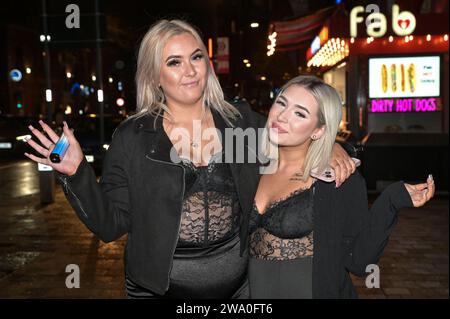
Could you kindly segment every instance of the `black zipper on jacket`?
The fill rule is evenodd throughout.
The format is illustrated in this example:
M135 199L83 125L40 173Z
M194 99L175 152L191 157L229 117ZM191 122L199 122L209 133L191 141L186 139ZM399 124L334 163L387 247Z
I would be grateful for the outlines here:
M81 202L74 192L71 190L67 181L67 177L60 177L60 179L63 183L63 186L67 194L68 194L72 195L75 199L78 205L84 216L88 219L88 216L85 211L81 203Z

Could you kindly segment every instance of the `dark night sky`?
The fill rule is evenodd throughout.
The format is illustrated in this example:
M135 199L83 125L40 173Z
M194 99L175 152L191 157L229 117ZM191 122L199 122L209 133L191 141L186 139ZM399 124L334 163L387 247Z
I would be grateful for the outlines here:
M232 86L234 82L241 80L253 81L263 75L270 74L281 83L284 72L296 73L301 54L297 52L289 53L280 53L269 60L266 54L268 26L271 21L297 17L334 4L335 0L318 0L314 1L298 0L175 0L157 1L129 0L125 1L109 0L100 0L100 11L106 18L105 46L109 45L114 53L113 59L121 59L126 63L125 76L131 83L134 77L136 57L140 41L152 23L161 18L182 18L198 27L202 34L204 40L221 36L231 36L230 50L231 76L220 79L222 83ZM47 0L47 8L49 32L52 36L51 49L72 51L75 56L79 45L76 39L94 39L94 0ZM24 27L36 33L36 45L39 45L39 34L42 34L42 0L19 1L15 0L0 1L0 32L8 25L12 25ZM77 30L65 28L65 7L71 3L77 4L81 12L81 29ZM252 60L252 68L247 70L241 62L245 58ZM260 23L259 29L251 29L249 25L253 20ZM74 43L58 43L58 40L71 41ZM231 20L235 23L234 33L231 27ZM106 63L108 57L105 57L105 73L108 67ZM7 47L8 43L3 43L1 47ZM302 9L307 13L299 15Z
M290 18L294 16L293 4L305 2L298 0L176 0L157 1L129 0L125 1L107 0L100 0L100 10L110 19L114 20L120 28L121 34L133 43L138 42L140 38L154 21L161 18L183 18L197 26L202 32L205 38L213 35L220 36L230 32L230 27L226 25L220 25L220 18L216 24L214 16L218 16L237 20L237 29L245 32L249 31L248 23L253 19L257 19L261 26L259 32L255 32L246 40L251 42L256 41L266 41L267 27L269 21L286 18ZM41 0L29 0L25 1L7 0L0 3L0 18L2 23L21 25L40 31L42 27L41 11L42 12ZM72 3L78 4L80 8L83 22L83 14L94 12L94 0L47 0L47 11L49 15L60 15L60 19L64 19L66 5ZM307 1L310 11L335 3L330 0ZM64 32L61 28L55 32Z

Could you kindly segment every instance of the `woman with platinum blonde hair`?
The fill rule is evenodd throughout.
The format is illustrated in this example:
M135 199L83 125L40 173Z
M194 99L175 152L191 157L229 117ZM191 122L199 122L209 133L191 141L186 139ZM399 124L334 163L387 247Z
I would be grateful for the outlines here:
M251 298L357 298L349 273L365 277L367 264L376 264L382 254L397 219L397 211L402 208L423 206L434 195L435 187L431 174L424 184L410 185L400 181L389 186L377 199L369 211L365 182L359 171L352 175L340 188L336 188L329 163L333 145L341 118L341 101L335 89L313 76L298 76L284 85L271 108L267 121L268 155L276 164L275 174L265 174L260 179L252 211L249 217L250 249L249 276Z
M97 183L95 174L85 159L80 146L71 130L64 124L64 132L70 145L61 163L52 163L48 157L59 137L47 124L40 123L47 136L31 126L32 133L39 139L43 146L29 139L28 143L43 157L25 154L34 161L49 165L58 172L66 197L82 222L103 241L111 242L126 234L125 262L126 294L131 298L248 298L248 281L247 277L248 253L246 242L248 234L246 226L240 226L251 209L259 177L256 163L227 162L223 160L225 129L255 130L264 127L266 119L254 112L245 104L235 106L225 101L222 90L212 68L204 45L198 32L188 23L178 20L160 20L151 27L142 40L139 52L136 77L137 93L137 113L124 121L115 131L104 161L101 180ZM331 163L340 173L341 182L352 173L351 160L340 146L335 146ZM244 144L244 149L235 152L244 152L248 145Z
M163 62L160 58L163 54L165 45L170 38L183 34L188 34L193 37L197 45L197 50L202 56L203 62L208 62L206 49L199 34L193 26L181 20L162 20L155 24L144 37L141 44L138 56L138 66L136 74L137 94L137 109L136 116L150 113L156 117L164 113L172 117L175 110L172 110L168 107L163 87L161 85L159 75ZM240 115L237 109L229 103L224 100L224 94L210 63L204 63L206 68L203 81L201 88L205 91L202 95L202 103L204 107L210 107L217 111L227 122L231 126L233 121ZM189 103L188 99L184 103Z

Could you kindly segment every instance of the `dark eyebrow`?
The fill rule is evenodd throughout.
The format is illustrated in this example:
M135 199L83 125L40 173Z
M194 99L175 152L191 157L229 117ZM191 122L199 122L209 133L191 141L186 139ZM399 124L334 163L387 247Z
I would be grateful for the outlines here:
M294 106L299 108L303 110L309 114L310 114L309 110L305 107L301 105L297 104L294 104ZM287 101L287 99L282 95L281 95L277 98L283 99L286 103Z
M166 62L171 59L176 58L182 58L182 56L180 55L172 55L168 57L167 57L166 61L164 62ZM191 56L195 54L200 51L201 53L201 49L199 48L197 48L191 55Z
M305 107L297 104L293 105L303 110L309 114L310 114L310 113L306 107Z
M286 103L287 101L287 99L282 95L281 95L277 98L283 99Z
M201 52L202 52L200 48L197 48L191 55L191 56L196 54L196 53L200 51Z

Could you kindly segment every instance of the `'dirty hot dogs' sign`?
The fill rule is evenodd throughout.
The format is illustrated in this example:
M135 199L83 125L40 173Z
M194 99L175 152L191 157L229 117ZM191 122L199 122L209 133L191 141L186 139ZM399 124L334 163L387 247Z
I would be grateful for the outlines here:
M433 112L441 110L441 100L438 98L410 98L406 99L372 99L370 102L370 106L369 111L372 113L393 113L416 112Z

